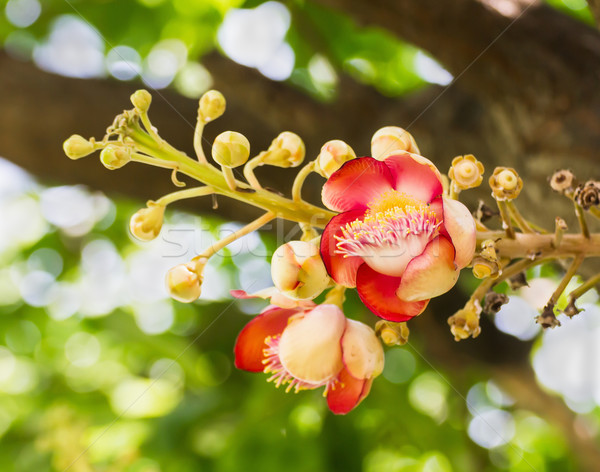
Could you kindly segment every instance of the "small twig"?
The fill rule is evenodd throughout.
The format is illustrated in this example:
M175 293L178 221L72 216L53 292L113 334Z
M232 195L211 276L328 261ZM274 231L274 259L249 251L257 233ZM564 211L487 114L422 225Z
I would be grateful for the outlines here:
M204 196L213 194L214 190L210 187L205 186L173 192L162 197L154 203L165 206L177 201L184 199Z
M244 167L243 172L244 176L250 185L255 189L263 189L260 183L256 177L254 173L254 169L262 164L263 154L261 153L247 162Z
M497 199L497 203L503 225L503 228L506 232L507 237L511 239L515 239L515 233L513 228L511 219L506 201L498 201Z
M313 161L303 167L298 173L293 183L292 190L292 197L293 201L297 202L301 202L302 198L301 193L303 185L306 179L313 171L315 167L315 162Z
M585 217L584 211L583 209L577 202L573 201L574 203L575 211L578 219L582 234L588 239L590 238L590 234L589 231Z
M600 274L597 274L589 279L581 285L569 293L569 298L574 300L580 297L585 293L592 289L597 285L600 284Z
M575 257L561 281L549 300L548 305L554 305L557 303L558 299L563 292L581 264L584 259L584 255L580 254Z
M533 233L535 232L530 225L524 218L517 208L513 201L508 201L507 204L508 209L512 217L515 221L523 233Z
M564 231L568 229L566 222L561 217L556 217L555 222L555 231L554 238L552 243L554 248L558 248L563 239Z

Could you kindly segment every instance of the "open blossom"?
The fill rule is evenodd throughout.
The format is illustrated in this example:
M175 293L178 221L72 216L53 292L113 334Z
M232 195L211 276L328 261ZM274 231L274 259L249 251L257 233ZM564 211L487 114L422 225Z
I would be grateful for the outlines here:
M430 299L448 291L456 282L460 269L469 264L474 254L476 239L475 223L468 209L458 201L444 197L440 173L428 159L412 153L404 152L387 157L382 161L367 157L351 160L333 174L324 186L322 196L325 205L340 214L331 219L324 231L321 241L321 254L329 274L339 284L349 287L356 287L361 299L371 311L382 318L392 321L405 321L423 312Z
M369 392L373 378L382 373L384 358L383 349L373 330L363 323L347 319L336 305L311 305L305 304L292 308L282 308L271 305L246 325L237 338L235 349L235 366L251 372L264 372L271 375L267 380L274 382L276 386L286 385L286 392L325 387L324 395L332 412L339 414L349 413Z

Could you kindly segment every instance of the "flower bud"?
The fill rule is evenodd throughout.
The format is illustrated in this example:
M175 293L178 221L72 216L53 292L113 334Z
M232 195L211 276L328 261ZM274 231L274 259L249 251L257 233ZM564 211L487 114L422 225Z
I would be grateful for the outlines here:
M102 163L106 168L110 170L114 170L122 167L131 161L131 150L127 148L120 147L112 145L108 145L102 150L100 155L100 159Z
M198 116L203 123L207 123L216 119L224 114L226 106L226 101L222 93L216 90L210 90L202 95L199 102Z
M397 323L384 320L379 320L375 326L375 331L378 336L380 336L384 344L388 346L403 345L408 342L409 334L409 329L406 322Z
M587 210L593 206L597 206L600 202L600 182L591 180L585 183L578 186L575 191L573 198L583 209Z
M466 304L464 308L460 310L448 319L451 331L455 338L455 341L459 341L462 339L466 339L471 336L474 338L480 334L481 330L479 323L479 318L481 311L481 307L477 301L471 301Z
M167 289L171 297L176 300L183 303L190 303L198 299L201 294L201 286L203 278L201 274L207 259L203 259L195 263L194 261L184 264L177 265L168 271L166 278L166 283Z
M391 155L404 151L420 154L419 150L414 139L410 133L400 127L392 126L388 126L378 130L372 137L371 146L371 154L374 159L382 160Z
M270 146L263 156L262 163L284 168L299 166L303 161L305 156L305 146L303 141L297 134L287 131L279 134L272 142Z
M492 195L497 201L511 200L515 199L519 194L523 186L523 182L514 169L505 167L497 167L489 180L489 184L492 189Z
M212 149L212 157L217 163L225 167L234 168L242 165L246 163L249 157L250 151L250 144L247 138L240 133L232 131L226 131L216 136Z
M151 94L147 90L141 89L133 93L130 97L131 102L134 106L137 111L141 113L146 113L150 106L152 99Z
M480 185L483 179L484 167L482 163L476 159L473 155L469 154L470 155L458 156L453 159L451 167L448 173L448 177L453 181L453 183L458 189L463 190L476 187Z
M472 266L473 274L476 278L481 279L492 277L496 277L499 275L500 271L499 263L496 261L491 261L484 258L480 256L476 256L473 260Z
M132 216L130 220L130 231L134 237L142 241L151 241L157 237L161 229L163 222L165 207L149 201L147 208L141 209Z
M79 135L75 134L68 138L63 144L63 149L65 153L70 159L75 160L86 156L92 153L95 149L94 144L86 139Z
M285 295L294 299L315 299L328 285L330 280L320 254L318 245L312 242L298 241L292 241L279 247L274 253L271 264L271 273L275 286Z
M576 180L575 176L571 171L566 169L562 169L555 172L550 179L550 185L553 190L557 192L562 193L572 190L576 185Z
M496 262L499 260L497 255L495 241L490 239L489 239L482 242L481 245L482 249L480 253L480 256L489 261Z
M316 165L315 170L324 177L328 178L346 162L357 157L353 150L348 144L341 140L332 140L324 144L316 160Z

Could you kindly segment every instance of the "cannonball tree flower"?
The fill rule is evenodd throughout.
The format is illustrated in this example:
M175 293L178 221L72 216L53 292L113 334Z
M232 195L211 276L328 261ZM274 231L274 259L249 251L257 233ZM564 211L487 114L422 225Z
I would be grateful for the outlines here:
M367 396L374 378L382 372L384 360L383 349L373 330L363 323L347 319L337 305L325 304L311 307L306 304L293 308L270 306L246 325L237 338L234 351L236 367L252 372L264 372L271 375L267 380L274 382L276 386L286 385L286 392L325 387L324 393L330 410L338 415L348 413Z
M473 257L476 241L475 221L463 203L444 197L441 175L431 161L419 155L403 152L378 160L369 157L357 158L346 163L328 179L323 188L322 195L323 202L328 208L341 213L331 219L324 231L321 240L321 254L329 274L339 284L349 287L356 287L361 300L377 316L392 321L406 321L423 312L430 299L448 291L456 282L460 269L469 264Z

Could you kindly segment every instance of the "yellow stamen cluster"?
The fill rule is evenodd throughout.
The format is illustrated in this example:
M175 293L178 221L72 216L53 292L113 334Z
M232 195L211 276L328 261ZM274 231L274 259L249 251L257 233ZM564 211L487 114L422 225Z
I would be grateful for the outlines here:
M402 192L399 192L395 190L389 190L372 202L368 203L369 213L384 213L387 211L397 209L403 210L408 213L411 212L419 212L428 209L428 205L421 200L415 199Z

